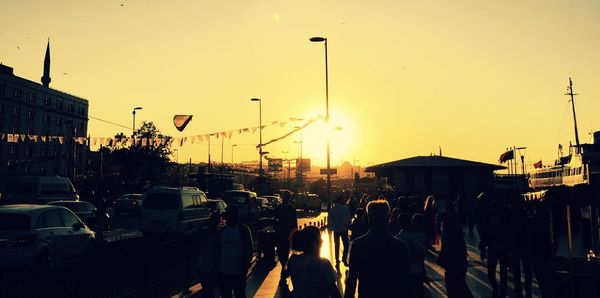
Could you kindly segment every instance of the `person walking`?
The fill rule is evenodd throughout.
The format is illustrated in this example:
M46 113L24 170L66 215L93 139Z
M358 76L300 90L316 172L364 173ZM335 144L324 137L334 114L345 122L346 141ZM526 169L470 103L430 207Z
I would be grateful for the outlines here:
M489 281L493 291L493 297L505 297L507 288L508 247L508 233L509 225L503 203L501 199L496 199L492 204L492 213L489 220L488 242L484 245L487 250L487 273ZM500 288L496 279L496 268L499 264L500 268Z
M353 241L359 237L360 237L367 233L369 228L368 221L367 217L366 216L365 210L359 207L356 211L355 217L352 222L349 229L351 233L350 238L351 241Z
M296 209L291 203L291 191L282 191L282 198L283 202L274 210L274 224L273 228L275 233L275 243L277 251L277 257L283 269L285 268L289 257L290 249L290 239L292 232L298 227ZM281 269L280 284L285 285L287 276L285 276L285 270Z
M434 244L437 236L436 231L436 217L435 200L433 196L428 196L425 202L423 207L424 217L424 230L429 244Z
M287 271L292 281L293 289L292 293L294 298L328 298L330 297L341 298L341 295L335 283L336 279L336 273L332 266L330 261L319 256L319 254L322 244L321 234L319 228L313 226L309 226L301 230L295 231L292 237L292 249L303 253L291 256L287 265Z
M351 217L349 209L342 197L338 197L335 204L328 212L328 229L333 232L336 267L339 267L340 263L339 253L340 251L340 238L343 244L342 261L347 267L347 252L349 244L348 232L351 222Z
M523 298L523 288L525 291L525 297L530 298L532 297L532 273L531 260L527 252L527 247L529 224L529 218L524 209L522 197L518 196L513 198L510 210L510 240L509 244L510 250L510 260L513 271L513 281L516 298ZM524 273L525 280L523 285L521 281L521 272Z
M424 290L423 283L425 280L425 271L424 262L428 247L428 243L423 228L423 222L424 220L422 215L418 213L413 215L410 226L396 235L395 238L403 241L407 248L410 259L410 271L412 287L415 297L420 298L424 297Z
M245 298L246 280L247 273L251 263L253 250L253 244L250 229L245 225L240 223L240 216L238 208L230 204L225 210L224 217L226 223L219 236L219 263L218 267L219 279L219 287L220 293L223 298L231 298L233 292L236 298Z
M441 251L437 260L438 265L439 265L445 269L445 274L444 274L448 298L469 298L473 297L472 293L466 283L466 274L468 266L466 244L462 235L461 226L459 221L450 221L445 223L444 232L442 239L442 244Z
M349 271L347 275L345 298L354 298L358 282L358 297L362 298L379 297L390 297L390 293L397 293L403 289L410 289L410 265L408 252L405 244L388 233L387 226L390 211L389 204L383 200L376 200L369 203L367 207L367 212L370 228L367 234L353 241L349 258ZM398 295L405 297L413 297L409 290L405 295Z
M217 286L218 252L219 244L219 228L221 217L218 212L212 212L208 220L206 229L201 234L201 249L198 263L199 275L199 279L202 289L200 296L203 298L211 298L215 297L215 289Z

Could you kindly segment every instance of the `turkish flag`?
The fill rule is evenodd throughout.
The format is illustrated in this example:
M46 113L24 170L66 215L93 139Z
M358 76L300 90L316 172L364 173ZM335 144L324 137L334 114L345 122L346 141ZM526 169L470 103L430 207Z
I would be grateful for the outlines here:
M499 159L499 162L502 163L506 162L506 161L514 159L514 152L513 150L509 150L502 154Z
M541 160L533 164L534 168L541 168L542 166L542 162Z

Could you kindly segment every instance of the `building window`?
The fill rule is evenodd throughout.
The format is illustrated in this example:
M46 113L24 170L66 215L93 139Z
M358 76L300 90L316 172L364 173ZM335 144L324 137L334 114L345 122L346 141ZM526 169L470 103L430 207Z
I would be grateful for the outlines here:
M30 147L26 147L25 150L25 156L27 157L31 156L31 149Z
M33 92L32 91L29 95L29 102L33 103L35 102L36 94Z
M67 128L71 128L72 126L72 121L71 120L67 120L66 122L65 120Z
M27 111L27 119L29 120L33 120L34 118L34 112L30 111Z
M74 110L74 105L72 104L68 104L68 110L69 112L73 112Z
M16 146L14 144L10 144L12 145L9 145L8 152L9 155L15 155L16 153Z
M21 90L17 88L14 88L14 94L13 92L14 97L19 98L21 97Z
M62 125L62 119L60 118L56 118L55 123L55 125L60 126Z
M47 149L42 149L41 153L41 157L43 158L47 157L48 153Z
M79 124L79 130L80 132L84 132L84 123L82 122L80 123Z
M51 98L46 96L44 99L44 105L49 106L51 106Z
M19 113L19 108L17 107L13 107L12 112L12 116L14 117L18 117Z
M50 116L48 115L44 115L43 119L44 123L46 123L50 122Z

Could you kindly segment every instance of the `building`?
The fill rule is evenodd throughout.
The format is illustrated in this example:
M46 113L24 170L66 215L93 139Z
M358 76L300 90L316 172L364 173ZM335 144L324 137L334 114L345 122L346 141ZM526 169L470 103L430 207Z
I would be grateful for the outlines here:
M440 156L417 156L409 158L371 166L366 168L366 172L371 172L375 173L378 180L386 181L389 185L393 186L397 192L405 194L417 194L426 195L431 194L445 196L449 198L456 198L457 195L476 195L481 192L492 188L494 177L493 171L505 168L503 166L453 158Z
M72 177L84 173L87 147L84 139L87 135L88 109L88 100L50 88L50 50L48 42L44 64L44 72L40 84L14 75L13 68L0 64L0 129L2 136L0 143L0 175L58 175Z

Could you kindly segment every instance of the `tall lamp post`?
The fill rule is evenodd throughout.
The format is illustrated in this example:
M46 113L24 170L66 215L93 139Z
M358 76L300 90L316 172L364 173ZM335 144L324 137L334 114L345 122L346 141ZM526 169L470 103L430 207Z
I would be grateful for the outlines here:
M262 177L263 173L262 160L263 153L262 142L262 102L260 98L252 98L251 101L257 101L259 104L259 154L260 158L259 159L259 177Z
M132 112L133 119L132 132L133 145L132 146L133 149L132 154L132 178L135 178L135 155L136 137L135 127L136 121L135 122L136 115L136 111L138 110L142 110L142 107L135 107Z
M324 42L325 56L325 74L326 96L326 114L325 119L326 123L329 123L328 90L328 66L327 43L327 38L321 37L311 37L309 42ZM331 179L330 156L330 143L328 137L327 142L327 194L328 204L332 203L331 202Z
M231 161L232 167L233 169L234 157L234 147L235 147L239 146L236 144L232 144L231 147L232 147L231 150Z

